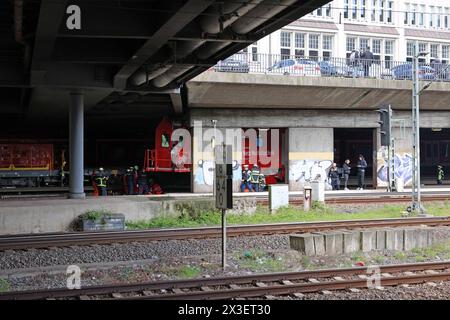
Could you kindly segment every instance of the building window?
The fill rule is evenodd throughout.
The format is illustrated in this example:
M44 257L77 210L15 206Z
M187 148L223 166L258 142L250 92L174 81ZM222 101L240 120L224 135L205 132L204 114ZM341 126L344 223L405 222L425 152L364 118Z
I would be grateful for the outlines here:
M419 52L427 52L427 50L428 44L426 43L420 42L419 45ZM421 63L425 63L426 62L426 58L419 58L419 62Z
M351 51L355 50L356 46L356 38L354 37L347 37L346 46L346 50L347 52L351 52Z
M360 50L363 51L369 46L369 39L367 38L360 38Z
M427 50L427 43L420 42L419 45L419 52L426 52Z
M384 58L385 62L385 66L384 67L389 69L393 67L392 62L393 62L394 48L394 41L392 40L386 40L385 43L385 54Z
M448 63L448 59L450 58L450 45L442 45L442 62L444 63Z
M411 21L411 25L415 25L416 24L417 6L418 5L414 4L412 6Z
M345 0L344 3L344 18L347 19L348 19L349 15L349 0Z
M252 49L252 61L257 62L258 60L258 53L257 46L253 46Z
M298 48L305 48L305 34L301 33L295 33L295 47Z
M449 8L446 7L444 10L444 14L445 14L443 19L444 21L444 28L447 29L448 29L449 25L448 20Z
M316 15L318 16L322 16L322 7L319 7L316 11Z
M281 32L280 45L282 47L290 47L291 45L291 33L289 32L283 32L283 31Z
M331 9L331 4L327 4L329 5L326 5L325 9L325 13L326 17L331 17L331 11L332 7Z
M358 0L352 0L352 19L356 20L357 18L357 4Z
M371 21L376 21L376 6L377 0L372 0L372 1L371 5L372 3L371 17Z
M437 18L437 27L440 28L441 28L441 21L442 11L442 7L438 7L437 10L438 11Z
M281 48L281 60L289 59L291 54L289 53L291 52L290 49L285 48Z
M434 61L434 60L438 59L438 51L439 45L437 44L431 44L430 47L430 61Z
M393 22L392 15L393 5L393 1L388 1L387 19L388 24Z
M309 49L319 49L319 35L317 34L309 34Z
M384 22L384 2L386 1L382 0L379 0L379 4L378 2L379 8L379 20L380 22Z
M424 24L424 15L425 7L424 5L420 5L419 19L418 24L421 26L425 25Z
M410 5L409 3L405 3L404 16L404 24L407 25L409 24L409 11L408 13Z
M372 42L372 47L373 45L372 52L375 54L380 54L381 52L381 40L379 39L373 39Z
M294 50L296 59L297 58L304 57L305 55L305 49L304 51L305 45L305 34L301 33L295 33L295 52Z
M434 15L433 16L434 10L434 6L430 6L429 21L429 26L432 27L433 27L433 23Z
M322 46L323 50L332 51L332 41L333 37L330 35L323 35L323 44Z
M366 0L360 0L360 17L363 19L365 19L366 13Z
M407 56L406 61L410 62L414 59L412 59L414 55L414 43L412 41L408 41L407 44Z

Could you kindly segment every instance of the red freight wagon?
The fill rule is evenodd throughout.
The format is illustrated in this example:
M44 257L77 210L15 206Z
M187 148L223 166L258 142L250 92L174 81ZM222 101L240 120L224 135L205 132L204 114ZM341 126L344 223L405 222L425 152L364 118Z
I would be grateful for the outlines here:
M53 144L0 144L0 170L4 171L7 170L53 170Z

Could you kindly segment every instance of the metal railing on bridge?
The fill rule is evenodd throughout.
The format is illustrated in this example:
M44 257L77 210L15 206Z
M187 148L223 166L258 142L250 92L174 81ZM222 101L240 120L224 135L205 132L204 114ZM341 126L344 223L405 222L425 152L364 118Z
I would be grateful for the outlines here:
M210 71L221 72L248 73L257 74L318 77L337 77L360 78L387 79L412 80L412 62L402 61L372 59L324 57L310 56L311 57L270 54L244 53L237 53L224 60L218 62ZM434 61L430 63L419 62L419 79L430 81L450 81L450 69L448 64L438 61Z

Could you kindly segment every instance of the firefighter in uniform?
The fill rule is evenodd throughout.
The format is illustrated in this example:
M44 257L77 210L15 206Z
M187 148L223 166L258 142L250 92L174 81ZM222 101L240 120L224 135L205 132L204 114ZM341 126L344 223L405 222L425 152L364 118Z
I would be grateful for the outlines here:
M252 185L250 182L250 178L251 170L250 172L249 167L246 163L244 166L244 171L243 169L242 173L241 192L245 192L246 188L250 192L254 191L253 190Z
M437 184L442 185L442 182L444 178L444 173L443 168L440 164L437 168Z
M143 170L139 172L137 181L138 185L138 194L140 195L149 193L149 188L147 172L144 170Z
M126 173L125 176L125 180L127 188L127 194L129 195L133 195L134 193L134 177L133 168L131 167L129 168L128 168Z
M254 164L250 173L250 182L252 186L253 191L259 192L259 182L260 170L256 164Z
M99 168L99 172L96 176L95 178L95 182L100 192L99 196L107 196L107 183L108 177L105 175L104 170L103 168Z
M262 173L260 173L258 179L259 187L259 191L265 191L266 186L266 182L265 175Z

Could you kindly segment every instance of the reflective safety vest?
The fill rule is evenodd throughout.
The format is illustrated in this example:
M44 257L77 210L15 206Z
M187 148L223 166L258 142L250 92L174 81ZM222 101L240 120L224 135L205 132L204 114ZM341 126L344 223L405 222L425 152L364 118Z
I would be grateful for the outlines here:
M250 175L250 182L253 183L259 183L259 179L260 171L257 169L252 169Z
M444 171L442 169L438 169L437 179L439 180L443 180L444 178Z
M96 177L97 185L97 186L102 187L106 187L106 182L108 179L108 177Z
M258 181L261 186L265 186L266 184L266 182L264 174L260 173L258 179Z

